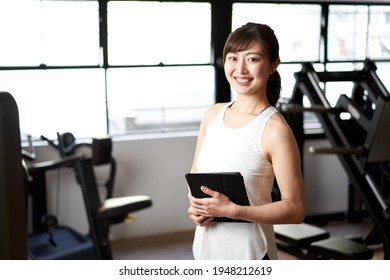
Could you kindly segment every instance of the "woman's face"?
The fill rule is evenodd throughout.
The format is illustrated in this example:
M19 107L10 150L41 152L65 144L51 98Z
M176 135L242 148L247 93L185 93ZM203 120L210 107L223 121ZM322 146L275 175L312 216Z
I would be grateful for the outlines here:
M269 58L257 42L253 42L247 49L243 51L227 53L224 66L225 74L227 79L238 95L243 94L263 94L265 96L268 77L273 71Z

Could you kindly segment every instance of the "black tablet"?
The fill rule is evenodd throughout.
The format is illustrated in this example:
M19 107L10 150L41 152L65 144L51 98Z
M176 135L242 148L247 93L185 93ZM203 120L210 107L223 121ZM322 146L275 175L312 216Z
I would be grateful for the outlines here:
M185 177L190 188L192 195L197 198L204 198L208 196L200 190L200 186L205 186L213 190L224 194L230 198L232 202L242 206L250 205L246 191L242 175L238 172L223 172L219 173L187 173ZM241 220L236 220L224 217L215 217L214 221L244 222L248 222Z

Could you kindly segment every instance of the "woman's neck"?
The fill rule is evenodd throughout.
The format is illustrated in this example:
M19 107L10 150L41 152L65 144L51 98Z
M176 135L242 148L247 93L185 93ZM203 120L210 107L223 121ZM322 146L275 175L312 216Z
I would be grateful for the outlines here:
M236 113L241 113L253 115L257 115L259 114L266 108L270 105L267 101L259 100L253 101L255 100L249 99L236 99L238 100L234 101L230 107L232 110L238 112Z

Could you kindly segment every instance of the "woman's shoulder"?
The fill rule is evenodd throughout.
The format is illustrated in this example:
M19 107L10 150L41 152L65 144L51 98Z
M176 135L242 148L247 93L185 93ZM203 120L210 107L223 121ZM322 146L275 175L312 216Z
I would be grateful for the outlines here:
M227 103L217 103L213 105L210 107L209 107L208 111L214 112L218 112L227 105L231 103L229 102L230 103L225 102Z
M214 118L228 103L216 103L207 109L206 114L205 112L204 120L208 122Z
M296 149L296 144L295 137L290 127L280 112L277 112L272 115L267 124L264 131L263 135L262 144L264 156L270 161L272 162L271 155L280 154L280 152L285 153L291 153L292 149Z
M278 139L284 139L284 137L292 135L292 131L290 127L283 116L280 112L275 112L270 118L267 124L266 128L267 132L266 135L268 135L272 140L271 142Z
M217 115L223 108L223 107L227 105L229 103L216 103L207 109L202 120L201 125L201 130L205 131L208 126L208 125Z

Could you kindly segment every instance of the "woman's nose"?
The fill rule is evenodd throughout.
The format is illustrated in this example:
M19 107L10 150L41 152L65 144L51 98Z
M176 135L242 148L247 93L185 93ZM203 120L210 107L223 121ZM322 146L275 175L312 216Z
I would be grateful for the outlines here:
M242 60L238 62L237 67L237 71L240 73L246 73L247 69L247 68L246 64L244 60Z

